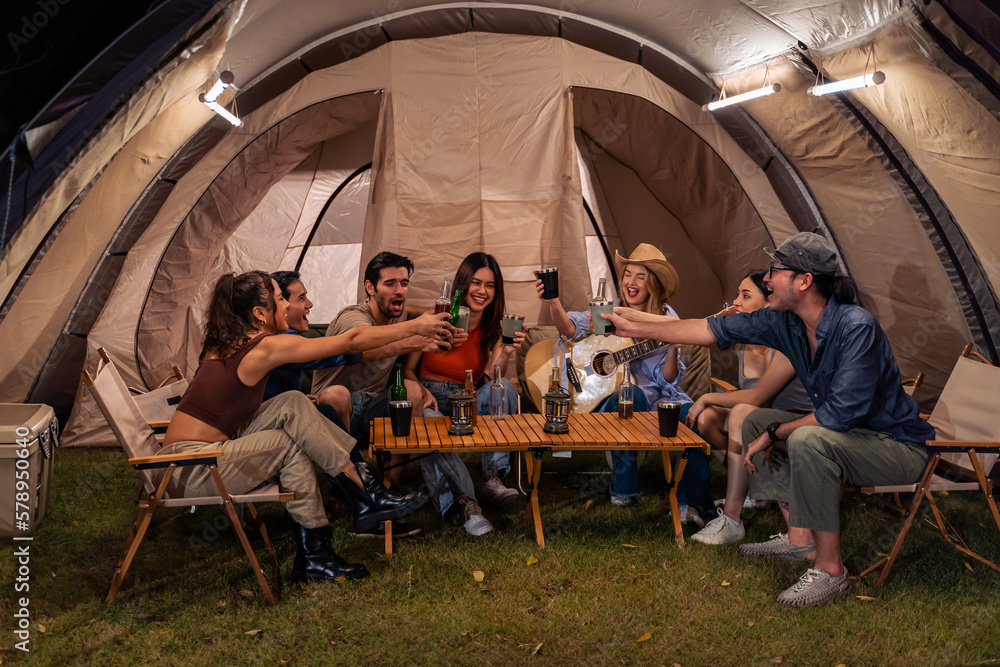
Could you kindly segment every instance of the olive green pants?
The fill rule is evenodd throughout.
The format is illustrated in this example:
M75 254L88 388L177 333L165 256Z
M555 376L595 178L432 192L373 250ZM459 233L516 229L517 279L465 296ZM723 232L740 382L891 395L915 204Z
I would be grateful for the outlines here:
M221 449L225 454L218 459L218 470L230 495L247 493L277 474L282 491L294 491L296 499L284 502L284 506L295 521L309 529L328 525L313 466L314 462L333 477L339 474L347 463L355 440L324 417L303 393L291 391L280 394L266 402L249 418L235 438L219 443L192 441L177 442L162 449L161 454ZM180 468L173 477L170 491L171 497L217 495L216 486L206 465Z
M786 441L775 443L769 459L759 453L753 460L758 472L750 476L751 496L756 499L788 502L789 526L824 532L839 532L839 502L842 483L859 486L917 483L926 466L930 454L921 446L902 443L887 434L861 428L840 432L817 426L806 426L796 429ZM757 409L744 420L742 433L744 450L774 422L788 422L800 418L800 414L769 409Z

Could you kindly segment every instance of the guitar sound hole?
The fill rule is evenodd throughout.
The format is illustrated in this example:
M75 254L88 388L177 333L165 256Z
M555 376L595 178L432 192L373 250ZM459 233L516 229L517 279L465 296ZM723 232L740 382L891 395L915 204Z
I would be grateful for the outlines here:
M615 372L616 366L612 358L612 354L605 351L595 353L592 363L593 370L601 377L608 377Z

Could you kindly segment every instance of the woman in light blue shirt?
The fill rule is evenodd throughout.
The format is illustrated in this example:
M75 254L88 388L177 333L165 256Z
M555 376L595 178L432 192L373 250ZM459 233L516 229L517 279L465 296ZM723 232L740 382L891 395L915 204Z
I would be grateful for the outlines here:
M643 243L628 257L623 257L616 251L615 264L620 280L620 296L614 305L625 305L648 313L678 317L666 301L675 294L679 284L678 273L655 246ZM692 401L679 387L686 370L679 358L680 346L668 345L629 363L636 389L634 400L634 411L651 411L659 400L674 400L682 403L682 420ZM612 504L629 505L642 493L638 481L636 451L617 451L612 453L613 481L610 491ZM566 312L557 298L543 301L549 306L552 319L561 336L570 341L577 341L591 334L592 328L588 311ZM698 500L687 498L702 513L711 512L713 504L710 492L706 492ZM618 407L618 393L614 393L595 409L602 412L616 412ZM685 480L702 476L690 459ZM703 526L698 512L689 512L682 519L689 519ZM683 487L678 494L679 502L685 505ZM701 467L707 480L707 457ZM541 300L542 289L540 279L536 284Z

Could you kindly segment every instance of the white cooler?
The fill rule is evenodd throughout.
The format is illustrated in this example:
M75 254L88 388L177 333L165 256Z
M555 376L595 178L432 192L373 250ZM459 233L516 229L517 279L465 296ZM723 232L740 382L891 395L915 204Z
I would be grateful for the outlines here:
M32 535L47 511L49 503L54 451L58 436L58 424L51 407L43 404L14 404L0 403L0 539L10 541L12 537Z

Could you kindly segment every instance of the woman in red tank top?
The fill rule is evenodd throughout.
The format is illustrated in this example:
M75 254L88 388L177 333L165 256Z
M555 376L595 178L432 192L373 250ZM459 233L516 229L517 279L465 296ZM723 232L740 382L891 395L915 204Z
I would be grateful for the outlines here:
M283 489L293 491L296 499L283 503L295 522L298 549L292 574L292 580L327 581L362 578L369 574L363 565L347 563L333 552L329 543L331 533L319 493L313 462L333 476L344 473L357 485L356 493L375 507L379 501L366 490L348 456L355 440L324 418L303 393L287 392L260 404L269 372L280 365L369 350L415 334L430 338L450 329L445 314L423 316L396 325L356 328L341 335L310 339L297 336L273 335L289 328L285 315L288 304L267 272L253 271L237 276L230 274L218 279L209 307L201 363L168 428L161 454L217 449L225 451L217 467L231 494L246 493L277 474ZM178 481L188 494L215 493L209 473L186 471Z
M453 283L455 290L463 290L463 305L470 310L467 339L460 334L455 337L455 347L445 352L412 353L408 356L406 374L410 379L418 379L424 390L424 405L450 415L450 395L464 385L465 371L472 368L474 380L489 380L495 366L506 369L511 355L520 347L525 335L523 331L515 332L513 345L504 345L501 338L502 317L505 311L504 283L500 267L494 256L482 252L476 252L467 256L457 269ZM481 495L484 502L507 510L517 508L519 499L517 491L504 486L502 479L510 469L508 452L484 453L482 461L484 480ZM454 499L460 506L465 529L474 536L491 531L493 526L484 518L474 497L460 496ZM515 388L505 377L501 379L505 392L505 409L507 414L515 412L518 404ZM490 403L490 389L488 381L477 392L477 410L480 415L488 414ZM429 483L430 491L443 513L447 511L448 492L436 489Z

